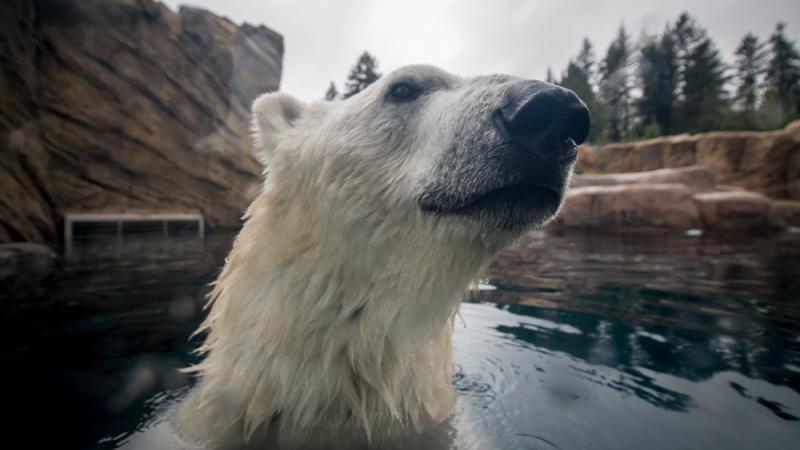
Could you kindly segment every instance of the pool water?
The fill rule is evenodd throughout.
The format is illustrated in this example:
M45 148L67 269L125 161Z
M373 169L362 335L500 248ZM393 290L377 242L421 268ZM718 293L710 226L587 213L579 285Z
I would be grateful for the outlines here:
M533 234L500 255L462 305L454 336L458 404L443 448L477 449L790 449L800 440L800 234L733 242L701 238L556 236ZM201 319L205 295L230 246L231 234L212 234L204 240L154 237L91 241L74 245L56 274L35 285L19 285L0 290L0 346L8 440L26 443L25 448L111 449L141 446L142 437L163 426L163 411L189 390L193 381L175 370L196 361L190 351L198 344L187 339Z

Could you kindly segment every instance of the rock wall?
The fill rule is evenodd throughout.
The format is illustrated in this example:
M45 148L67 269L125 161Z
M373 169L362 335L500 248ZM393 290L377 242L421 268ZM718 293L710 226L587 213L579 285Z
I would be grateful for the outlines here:
M68 211L109 211L140 210L201 211L210 227L236 227L242 212L259 187L261 168L250 151L249 106L256 95L279 88L283 50L282 36L262 26L238 25L203 10L183 7L178 13L153 0L6 0L0 7L0 155L0 241L51 241L57 239L61 216Z
M771 132L720 132L662 137L643 141L607 145L597 148L583 146L576 169L584 172L617 173L635 172L700 165L707 167L714 173L716 184L739 186L765 195L772 198L800 199L800 121L795 121L782 130Z
M800 202L788 200L771 200L762 194L737 188L715 186L711 170L701 166L609 175L578 175L574 177L563 206L557 217L546 225L545 230L557 233L588 233L637 234L644 233L697 235L702 234L747 236L767 235L800 226Z

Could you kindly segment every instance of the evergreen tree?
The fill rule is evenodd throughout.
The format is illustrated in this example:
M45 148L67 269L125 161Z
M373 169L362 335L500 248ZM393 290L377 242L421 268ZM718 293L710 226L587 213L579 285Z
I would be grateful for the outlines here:
M728 79L725 73L726 68L715 45L704 29L697 25L696 21L685 12L678 17L673 30L677 63L677 89L676 104L672 120L674 131L698 132L719 128L727 109L724 86Z
M325 98L326 101L332 101L338 98L338 91L333 81L331 81L328 90L326 91Z
M595 64L593 50L590 42L587 37L583 42L582 47L577 57L569 62L567 68L558 84L574 91L587 105L592 115L592 125L587 140L596 143L601 141L606 124L606 117L605 106L601 99L596 95L592 81L592 76Z
M593 46L587 36L582 42L581 50L575 60L575 63L582 72L586 80L586 84L581 87L579 81L574 90L579 93L587 105L591 113L592 119L592 123L587 140L590 142L598 143L602 141L608 125L608 110L607 106L601 97L597 93L597 62ZM569 66L567 72L569 75Z
M701 31L696 22L687 12L683 12L679 16L675 23L672 33L674 37L676 49L679 58L684 60L688 58L688 54L696 41L700 38Z
M672 30L672 35L674 42L674 49L676 60L676 88L674 94L673 121L673 128L675 132L683 132L687 131L689 120L684 109L684 102L686 78L686 69L688 65L689 55L698 40L699 31L695 21L686 11L678 17Z
M577 62L571 61L568 64L567 68L558 84L573 91L588 104L590 103L594 95L587 73L579 66Z
M763 51L763 46L754 34L748 33L742 40L735 52L736 60L736 68L737 72L736 77L739 83L736 94L736 99L737 105L745 115L752 118L758 105L760 85L760 79L764 71L765 54Z
M553 75L552 70L550 67L548 67L546 73L545 81L552 84L556 83L556 82Z
M757 112L758 124L762 129L779 129L786 125L791 119L787 106L786 98L781 96L776 86L772 85L768 85L765 90L762 100Z
M677 78L679 95L682 90L685 79L684 71L688 64L689 55L701 37L701 31L692 17L688 13L684 12L678 18L672 30L675 51L677 60L678 72Z
M691 132L706 131L718 129L727 106L725 98L725 83L729 80L725 73L725 66L711 38L705 36L692 50L688 56L687 64L684 70L683 100L682 107L686 130Z
M609 109L603 98L598 95L594 95L591 100L586 102L591 114L591 126L587 137L587 141L595 144L604 143L607 141L609 122Z
M343 97L348 98L360 92L379 78L381 74L376 72L377 62L375 58L365 51L359 58L356 64L351 70L346 82L346 90Z
M769 56L764 49L768 46L751 33L745 35L735 53L735 66L727 67L714 41L692 16L684 12L660 34L643 38L638 45L636 54L624 27L620 27L619 32L602 58L596 60L590 39L584 38L579 54L569 62L557 83L576 92L589 105L593 121L588 140L597 143L685 132L698 132L719 129L779 128L800 114L800 52L795 43L787 38L784 23L779 23L769 40ZM734 97L729 96L726 87L732 77L728 75L729 69L736 79ZM546 81L556 82L549 67Z
M639 85L641 89L641 95L636 103L639 116L639 121L648 132L641 135L664 134L669 134L673 132L673 112L675 105L675 96L677 87L678 63L675 41L672 28L667 26L661 36L651 37L644 42L641 48L638 67Z
M800 112L800 56L794 43L787 38L784 31L785 23L778 23L774 32L769 41L771 54L766 73L766 83L768 87L772 88L773 94L769 96L772 103L778 103L774 105L765 105L765 107L779 108L785 112L785 123Z
M588 37L585 37L582 43L582 47L575 61L577 65L583 72L586 76L590 86L593 85L595 77L595 65L596 61L593 47Z
M594 64L594 57L592 50L592 45L588 39L584 39L580 52L574 60L570 60L565 71L561 75L561 80L558 84L568 89L572 89L587 105L591 104L595 94L592 88L592 67Z
M600 93L608 108L608 136L611 141L619 141L628 137L630 125L630 100L631 95L630 74L631 49L628 36L623 26L621 26L617 36L610 45L600 67Z

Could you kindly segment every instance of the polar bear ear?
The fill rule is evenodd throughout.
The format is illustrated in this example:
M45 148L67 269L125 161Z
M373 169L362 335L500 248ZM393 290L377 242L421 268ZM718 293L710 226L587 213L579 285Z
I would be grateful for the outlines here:
M254 102L252 108L253 119L252 126L257 154L262 163L266 164L271 157L274 149L280 140L282 134L294 127L295 123L302 115L306 107L305 103L290 95L279 92L260 95Z

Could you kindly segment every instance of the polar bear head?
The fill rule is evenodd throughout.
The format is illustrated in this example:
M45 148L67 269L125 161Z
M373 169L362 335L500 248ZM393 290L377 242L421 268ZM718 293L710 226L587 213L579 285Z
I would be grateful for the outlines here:
M207 357L190 371L202 373L202 382L182 411L184 433L230 448L235 441L277 432L279 439L307 449L308 438L327 435L307 430L326 430L340 438L348 429L367 439L403 429L419 429L444 421L453 406L451 321L465 290L499 248L529 228L546 222L559 209L576 156L576 146L586 138L590 121L586 107L573 92L550 84L497 75L463 79L430 66L407 66L384 77L346 101L306 104L284 93L266 94L255 101L253 127L258 154L266 169L264 188L248 209L247 218L210 296L213 306L199 330L209 332L200 351Z
M576 146L585 140L589 127L589 113L584 103L571 91L551 84L500 75L461 78L429 65L405 66L381 78L359 94L343 101L317 103L308 105L284 93L265 94L254 103L254 133L261 160L268 166L267 189L279 189L288 202L302 202L310 219L346 227L371 221L375 227L389 226L410 231L421 226L442 237L478 237L487 248L497 249L530 227L542 224L556 213L562 201L576 156Z

